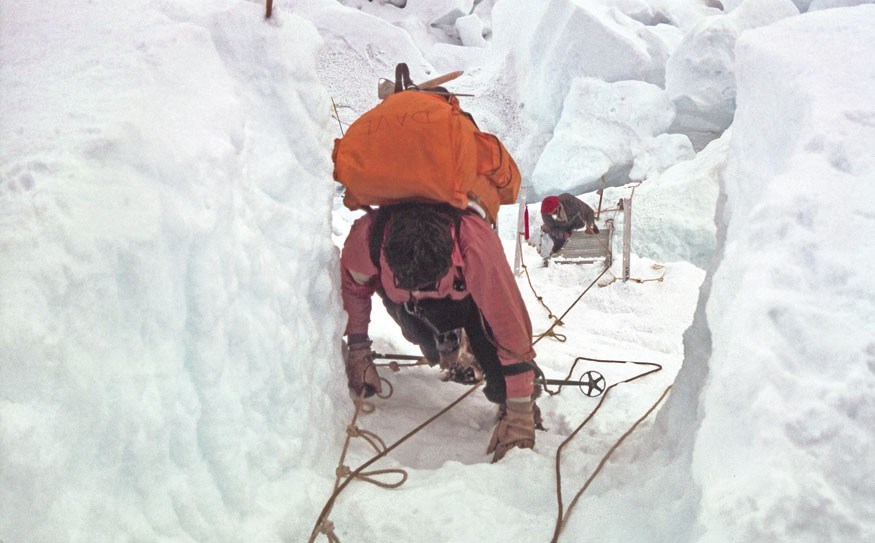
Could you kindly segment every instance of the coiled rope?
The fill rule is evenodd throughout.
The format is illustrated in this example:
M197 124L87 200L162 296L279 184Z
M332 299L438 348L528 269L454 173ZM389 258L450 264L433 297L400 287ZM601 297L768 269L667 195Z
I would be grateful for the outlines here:
M355 478L386 488L396 488L406 482L407 474L404 470L394 469L363 472L369 467L406 441L421 430L446 413L475 391L482 384L481 380L447 406L412 430L388 446L378 447L371 440L367 441L379 452L356 469L351 471L344 464L350 441L353 436L357 437L361 430L351 431L355 426L363 401L363 394L356 402L356 409L349 427L337 470L334 490L323 508L311 533L308 543L313 543L320 533L326 535L330 543L339 543L339 539L334 532L334 524L328 518L339 495ZM402 479L398 482L390 484L372 481L372 476L387 473L402 473ZM368 432L372 438L375 434Z

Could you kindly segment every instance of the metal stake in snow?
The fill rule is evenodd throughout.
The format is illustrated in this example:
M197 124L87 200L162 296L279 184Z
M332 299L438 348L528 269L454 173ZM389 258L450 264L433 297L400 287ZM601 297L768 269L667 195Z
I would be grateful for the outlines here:
M630 278L630 256L631 234L631 216L632 198L625 198L622 200L624 217L623 246L623 272L622 276L625 283Z
M519 276L521 261L521 242L520 238L525 236L527 228L526 219L527 189L527 185L523 184L519 193L518 222L516 236L514 267L514 274Z

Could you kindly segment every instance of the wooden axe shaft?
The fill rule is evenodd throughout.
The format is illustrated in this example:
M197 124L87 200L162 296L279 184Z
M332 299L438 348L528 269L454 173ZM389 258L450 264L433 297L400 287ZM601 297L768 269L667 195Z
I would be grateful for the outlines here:
M444 83L454 80L463 74L463 71L455 71L429 80L419 85L415 85L420 89L427 90L441 85ZM381 78L378 83L378 96L381 100L395 93L394 92L394 82L387 79Z
M439 86L445 83L453 80L459 77L463 74L463 71L455 71L450 73L442 75L427 81L421 84L417 85L420 89L427 89Z

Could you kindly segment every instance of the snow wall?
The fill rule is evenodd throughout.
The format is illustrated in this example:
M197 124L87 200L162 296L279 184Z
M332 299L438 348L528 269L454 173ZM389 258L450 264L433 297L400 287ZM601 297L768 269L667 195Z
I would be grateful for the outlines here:
M298 520L290 517L308 497L303 488L330 488L331 480L311 482L311 472L332 474L336 460L323 457L323 447L339 448L340 431L314 438L311 428L333 424L330 394L346 394L330 361L340 361L340 318L325 315L325 307L340 307L336 274L312 271L338 268L337 251L330 243L331 184L328 99L312 65L320 39L310 24L289 15L266 25L262 4L234 1L202 4L135 1L119 4L51 1L3 5L0 236L0 538L7 543L77 541L249 541L299 540Z
M686 356L671 395L648 436L611 463L613 474L594 484L568 531L599 534L599 541L632 541L669 542L871 541L875 536L875 443L871 437L875 421L875 284L871 271L875 250L868 241L875 233L871 201L875 196L875 99L875 68L869 60L875 37L875 5L810 13L743 34L736 49L738 98L718 212L718 256L704 284L694 323L685 335Z

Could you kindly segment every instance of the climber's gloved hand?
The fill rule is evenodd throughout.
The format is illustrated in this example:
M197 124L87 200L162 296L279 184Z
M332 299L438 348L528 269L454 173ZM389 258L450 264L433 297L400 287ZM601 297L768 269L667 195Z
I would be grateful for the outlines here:
M515 447L522 448L533 448L535 441L535 424L534 401L529 397L522 398L509 398L506 402L506 409L493 433L487 453L494 453L492 461L494 463L502 459L508 451Z
M346 373L348 380L348 386L357 399L364 391L364 398L382 392L381 381L373 361L373 352L371 348L372 342L366 339L350 342L346 349L345 356Z

